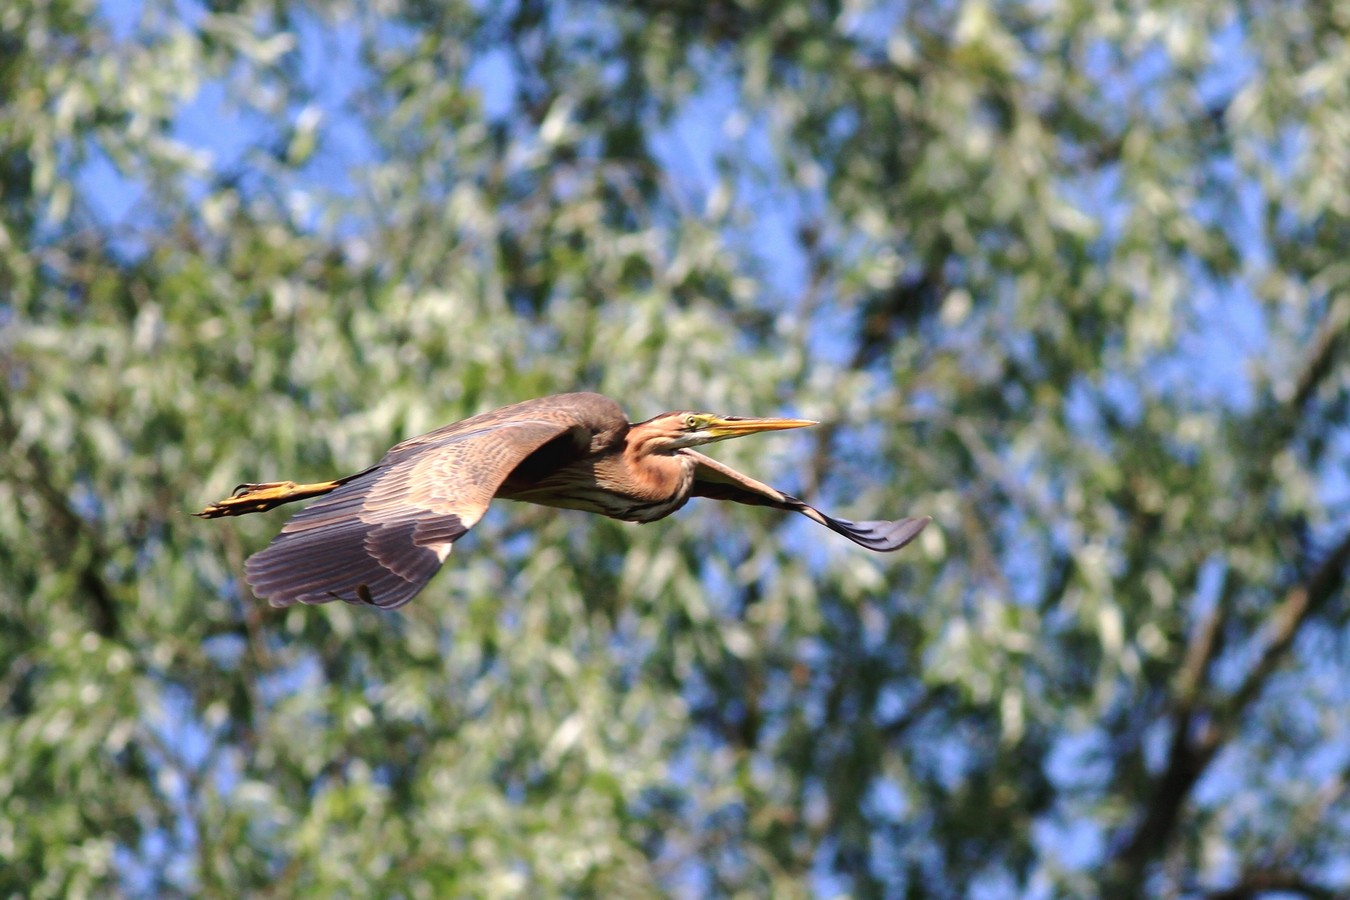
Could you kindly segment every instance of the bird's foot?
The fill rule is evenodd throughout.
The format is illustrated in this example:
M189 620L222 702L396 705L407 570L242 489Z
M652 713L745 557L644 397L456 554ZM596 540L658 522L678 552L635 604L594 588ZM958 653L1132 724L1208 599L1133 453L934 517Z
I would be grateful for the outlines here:
M229 497L210 504L203 510L192 515L204 518L214 518L226 516L234 516L263 511L298 498L301 486L292 481L264 483L247 483L237 486Z

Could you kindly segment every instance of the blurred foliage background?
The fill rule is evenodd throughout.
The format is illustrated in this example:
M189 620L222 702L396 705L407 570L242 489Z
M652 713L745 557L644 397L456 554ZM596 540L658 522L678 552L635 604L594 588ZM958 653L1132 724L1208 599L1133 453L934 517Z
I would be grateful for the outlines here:
M1114 896L1330 896L1350 889L1350 657L1344 577L1350 552L1350 191L1350 6L1331 2L711 0L646 4L7 0L0 15L0 888L6 896ZM814 433L735 442L715 454L845 516L934 515L922 541L896 556L873 556L803 521L705 502L645 528L511 504L493 510L414 604L393 615L335 605L276 612L252 598L238 576L286 513L208 524L186 515L242 481L324 478L362 468L399 439L497 405L574 388L609 392L637 419L671 408L819 417Z

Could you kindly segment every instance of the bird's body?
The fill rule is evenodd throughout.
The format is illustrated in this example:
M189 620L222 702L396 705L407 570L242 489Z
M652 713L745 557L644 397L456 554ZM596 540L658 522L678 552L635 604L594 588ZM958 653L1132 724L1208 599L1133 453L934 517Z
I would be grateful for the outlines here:
M500 498L559 508L586 511L629 522L651 522L669 515L688 503L695 476L696 463L691 453L678 450L665 454L643 454L640 447L627 441L628 429L597 435L589 448L575 448L580 451L573 459L566 459L569 448L546 445L529 457L509 475L495 494ZM635 479L630 473L640 473Z
M246 561L247 579L257 595L278 606L343 600L396 608L412 598L444 562L454 542L476 523L494 497L585 511L631 522L650 522L671 514L697 495L797 511L872 550L889 551L905 546L929 522L927 518L858 523L836 519L692 450L692 446L760 431L801 427L816 423L794 419L752 419L687 412L668 413L631 425L616 402L597 393L562 394L523 402L454 423L395 445L376 465L346 478L304 486L290 482L242 485L230 496L197 514L208 518L257 512L299 499L323 497L288 521L271 545Z

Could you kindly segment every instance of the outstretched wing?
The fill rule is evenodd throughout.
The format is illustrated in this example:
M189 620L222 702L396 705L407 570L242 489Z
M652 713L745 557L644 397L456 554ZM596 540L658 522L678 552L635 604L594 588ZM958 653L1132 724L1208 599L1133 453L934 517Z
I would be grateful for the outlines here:
M765 506L798 512L870 550L885 552L898 550L913 540L932 519L928 516L890 521L853 522L829 516L800 500L741 473L698 452L686 449L682 452L696 460L695 481L690 495L731 501L744 504Z
M270 546L246 560L246 579L256 595L276 606L341 600L392 609L410 601L442 565L454 543L480 519L500 485L523 460L549 442L570 434L579 452L589 447L594 432L626 421L616 403L598 395L578 393L529 401L468 419L396 445L377 465L353 478L291 518Z

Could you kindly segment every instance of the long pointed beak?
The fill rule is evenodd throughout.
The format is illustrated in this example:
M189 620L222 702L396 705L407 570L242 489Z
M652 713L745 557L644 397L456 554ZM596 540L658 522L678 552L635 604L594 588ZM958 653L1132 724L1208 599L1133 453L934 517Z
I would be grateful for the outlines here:
M736 437L760 432L792 429L813 426L820 423L813 420L786 418L767 418L725 417L712 420L705 430L715 440Z

